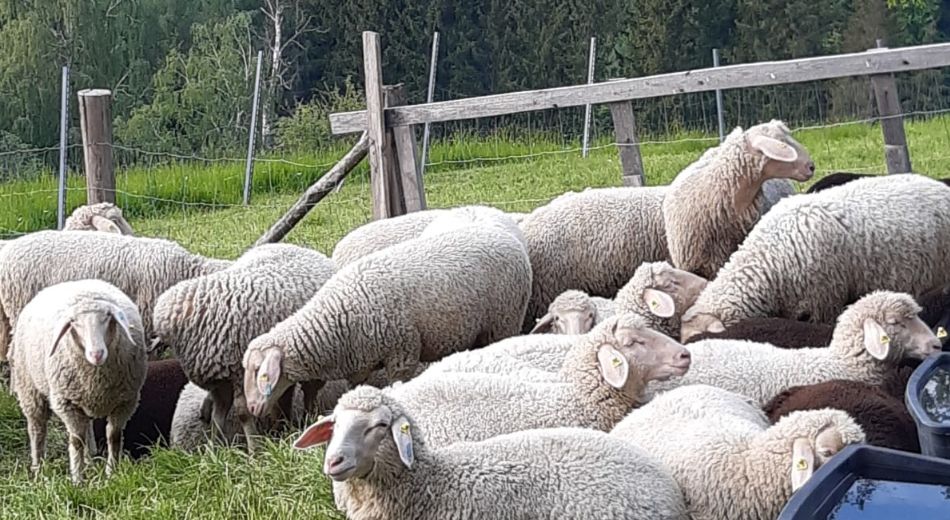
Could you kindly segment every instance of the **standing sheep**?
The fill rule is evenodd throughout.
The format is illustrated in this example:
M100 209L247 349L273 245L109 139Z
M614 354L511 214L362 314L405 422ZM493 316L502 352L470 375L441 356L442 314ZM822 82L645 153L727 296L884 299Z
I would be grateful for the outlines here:
M605 518L635 520L687 520L682 494L664 467L643 451L600 432L573 428L561 428L518 432L475 443L460 443L439 449L428 445L425 430L418 427L418 416L378 389L362 386L343 396L332 414L309 427L293 444L298 450L328 443L323 468L333 481L335 503L352 520L384 519L442 520L449 518L475 518L540 520L554 518Z
M496 374L452 373L425 375L387 390L418 417L417 422L425 432L430 446L441 446L464 441L478 441L506 433L535 428L582 427L607 431L643 400L643 394L647 383L687 373L690 363L689 353L675 341L645 327L643 319L629 313L612 317L587 334L568 351L559 372L561 382L536 382Z
M950 187L920 175L905 174L861 179L822 192L785 199L764 216L683 317L681 336L684 341L703 331L719 330L751 317L779 317L821 323L830 323L850 301L863 294L880 289L906 292L915 295L950 282L950 256L943 254L938 244L950 243Z
M191 253L176 243L166 240L126 236L121 234L78 231L39 231L10 241L0 252L0 360L5 359L6 348L9 343L9 327L13 327L21 310L40 290L58 283L83 279L99 279L114 285L132 299L140 310L143 321L145 338L151 337L152 304L165 290L182 280L211 273L226 267L231 262L212 259Z
M808 153L792 136L785 124L776 119L744 130L738 127L725 138L711 158L700 167L689 168L678 176L670 185L663 202L662 209L669 255L674 266L711 280L753 227L765 211L766 198L763 192L763 183L770 179L794 179L801 182L808 181L816 168Z
M540 382L562 382L559 372L567 352L577 344L586 340L593 330L582 335L560 334L542 334L514 336L492 344L483 348L454 353L430 365L419 377L440 373L473 373L507 375L512 375L522 380Z
M716 326L713 331L706 331L691 337L683 343L690 344L709 339L738 339L770 344L780 348L793 349L809 347L822 347L830 344L833 336L834 326L829 324L804 322L785 318L765 318L757 317L743 320L721 330Z
M528 251L534 275L531 298L522 331L530 331L558 295L569 289L581 290L592 296L611 298L633 275L641 263L669 259L661 207L666 187L617 187L611 188L590 189L577 193L565 194L534 210L523 219L520 225L528 244Z
M252 439L257 432L255 419L247 411L243 390L244 373L241 363L244 352L252 339L264 333L303 306L334 273L333 261L317 251L289 244L265 244L251 249L227 268L211 274L182 281L165 291L155 303L153 322L156 341L172 350L190 380L211 393L214 423L221 426L233 405L247 438ZM253 440L249 440L249 448L255 448ZM309 395L310 402L316 395Z
M79 206L65 219L63 230L88 231L93 230L128 235L134 235L132 228L124 217L121 209L114 204L105 202L95 204Z
M830 345L824 348L781 349L768 344L736 340L710 340L686 345L693 357L693 367L684 377L655 385L653 389L660 391L689 384L708 384L746 395L763 405L774 396L793 386L815 384L834 379L846 379L882 385L896 373L903 359L922 359L940 350L940 342L918 316L919 306L908 294L878 291L862 297L839 316Z
M798 386L787 389L770 400L763 408L772 423L777 422L783 417L800 410L813 410L825 408L832 408L845 411L859 424L866 435L868 444L894 449L919 453L920 447L916 425L902 400L887 393L879 387L862 382L839 379L813 385Z
M795 412L770 427L753 418L761 415L761 410L743 401L743 397L705 385L682 387L655 398L651 402L632 412L610 432L610 436L627 441L656 457L670 470L685 496L691 520L771 520L776 518L792 494L807 481L815 470L848 445L863 442L865 437L861 429L846 412L831 409ZM708 405L714 409L715 413L694 413Z
M427 209L385 219L375 220L354 229L338 241L331 256L338 270L363 257L396 244L418 237L427 226L437 217L445 213L444 209Z
M258 417L267 412L286 389L296 382L322 382L343 378L360 383L374 370L384 365L388 381L403 380L413 375L420 361L433 361L455 351L483 346L518 333L530 291L531 269L523 244L514 236L493 226L468 226L427 238L413 239L372 254L339 270L303 308L251 342L242 361L245 372L245 393L250 411Z
M84 466L84 450L94 451L92 418L108 417L106 432L108 447L107 474L112 474L122 448L123 429L136 408L146 372L146 356L142 320L136 305L116 287L99 280L80 280L53 285L39 292L24 308L14 330L11 353L11 384L27 422L33 471L37 472L45 455L47 427L50 408L62 420L68 432L70 471L73 483L81 483Z

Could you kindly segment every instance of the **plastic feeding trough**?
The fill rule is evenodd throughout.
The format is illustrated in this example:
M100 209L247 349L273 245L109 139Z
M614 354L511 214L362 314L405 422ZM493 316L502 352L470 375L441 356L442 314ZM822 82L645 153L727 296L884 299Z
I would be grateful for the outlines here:
M916 421L921 448L921 452L925 455L950 459L950 352L927 358L912 374L905 389L905 402L909 412Z
M950 518L950 461L900 451L860 444L848 446L816 471L803 487L794 494L777 520L848 520L943 519Z

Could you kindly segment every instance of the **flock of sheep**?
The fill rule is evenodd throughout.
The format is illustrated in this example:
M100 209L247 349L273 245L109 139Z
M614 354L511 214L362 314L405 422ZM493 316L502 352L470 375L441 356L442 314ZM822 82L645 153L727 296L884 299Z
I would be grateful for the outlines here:
M336 505L352 519L499 518L773 519L816 469L849 444L864 442L912 451L919 449L913 422L900 402L909 373L919 361L940 350L950 316L950 257L939 248L950 241L950 186L916 174L839 179L841 186L821 186L799 195L791 181L809 181L816 165L782 122L775 120L732 133L679 174L670 186L590 189L565 194L525 215L479 206L427 210L363 225L341 239L330 258L306 247L278 243L254 247L234 261L205 258L168 241L134 236L120 209L108 204L80 207L63 231L40 231L0 244L0 359L9 362L10 385L27 420L33 470L41 467L51 409L66 425L72 481L81 483L84 465L104 437L110 474L123 447L133 457L145 456L153 443L192 450L209 442L245 443L252 452L262 436L303 428L293 447L326 446L323 469L332 480Z

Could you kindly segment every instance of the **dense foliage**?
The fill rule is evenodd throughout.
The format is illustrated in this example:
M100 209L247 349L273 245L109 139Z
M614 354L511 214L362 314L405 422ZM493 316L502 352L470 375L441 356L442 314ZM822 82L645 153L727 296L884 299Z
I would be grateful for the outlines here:
M598 78L644 75L710 65L710 48L722 48L725 63L788 58L867 49L880 37L893 46L941 41L950 29L950 0L487 0L352 1L302 0L0 0L0 149L51 146L58 138L60 66L70 65L72 90L96 86L115 90L116 138L125 145L184 153L209 153L239 146L246 135L256 53L263 49L265 58L262 109L265 145L297 149L315 146L328 139L324 121L327 110L354 108L360 97L352 86L362 82L361 30L380 31L383 41L385 78L406 83L412 102L424 99L432 31L441 31L437 99L579 83L585 79L589 37L598 37ZM780 115L793 120L847 113L867 104L867 93L844 81L798 107L774 92L749 90L740 101L744 119ZM678 98L662 99L643 107L643 126L663 131L708 112L708 99ZM921 79L914 95L929 102L943 97L947 81L940 73Z

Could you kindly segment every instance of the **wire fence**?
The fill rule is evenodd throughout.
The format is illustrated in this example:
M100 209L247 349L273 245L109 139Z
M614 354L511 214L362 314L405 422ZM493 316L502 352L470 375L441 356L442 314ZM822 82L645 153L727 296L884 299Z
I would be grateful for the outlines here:
M174 239L192 250L216 257L234 257L246 249L314 182L344 154L348 143L341 142L324 151L305 153L264 152L255 157L251 205L242 205L245 157L232 151L216 154L152 150L119 142L112 145L116 175L116 199L138 234ZM424 171L428 206L443 207L464 204L488 204L512 212L527 212L567 191L620 184L619 146L615 141L608 107L593 107L589 157L582 158L583 107L432 125L433 141ZM842 80L723 92L727 130L775 118L784 120L813 156L820 176L833 171L880 173L886 172L880 123L867 78L851 81L849 102L842 107ZM648 185L665 184L718 140L716 105L712 92L635 103L641 149ZM58 147L0 149L0 239L56 227ZM902 75L900 95L911 158L915 171L942 178L950 151L950 101L939 70ZM365 162L348 177L342 188L324 199L286 239L330 253L337 240L353 228L371 220L369 175ZM67 212L86 202L81 143L68 144Z

